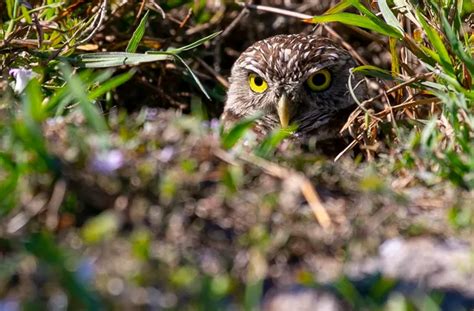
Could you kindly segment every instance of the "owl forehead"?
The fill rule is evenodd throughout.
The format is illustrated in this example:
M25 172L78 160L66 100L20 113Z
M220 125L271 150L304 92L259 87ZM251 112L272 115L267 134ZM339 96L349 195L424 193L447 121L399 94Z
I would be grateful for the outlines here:
M239 63L241 68L255 73L273 81L284 81L285 83L298 82L304 77L310 73L320 69L348 59L347 52L338 48L328 40L314 36L298 35L280 35L257 42L246 50L241 56Z

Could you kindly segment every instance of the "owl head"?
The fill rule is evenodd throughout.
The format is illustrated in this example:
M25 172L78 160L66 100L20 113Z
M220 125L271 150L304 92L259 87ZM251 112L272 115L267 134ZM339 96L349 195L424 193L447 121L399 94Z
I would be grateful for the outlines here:
M225 123L232 122L259 112L263 114L256 124L256 131L264 135L276 127L286 127L290 124L297 124L297 133L322 137L328 136L328 128L333 127L331 121L342 117L343 112L353 107L355 103L348 90L348 80L350 76L350 69L356 65L350 54L330 40L312 35L296 34L292 35L278 35L255 43L242 53L233 66L230 79L230 85L222 119ZM363 86L355 89L355 96L360 96L364 90ZM356 86L361 77L353 76L352 86Z

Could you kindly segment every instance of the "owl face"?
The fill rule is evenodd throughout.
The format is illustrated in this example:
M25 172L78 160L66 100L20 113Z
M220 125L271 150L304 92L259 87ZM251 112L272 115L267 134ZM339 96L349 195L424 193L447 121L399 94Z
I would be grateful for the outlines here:
M317 36L296 35L280 35L263 40L256 43L243 52L232 68L229 91L223 117L224 121L233 120L252 115L260 111L264 114L257 124L258 130L264 134L276 127L286 127L294 122L298 127L298 132L302 133L317 132L318 128L328 123L341 111L353 106L354 102L348 91L347 83L349 76L349 69L356 65L349 53L336 45L330 40L316 37ZM352 86L356 85L358 81L353 81ZM361 93L360 88L355 94Z

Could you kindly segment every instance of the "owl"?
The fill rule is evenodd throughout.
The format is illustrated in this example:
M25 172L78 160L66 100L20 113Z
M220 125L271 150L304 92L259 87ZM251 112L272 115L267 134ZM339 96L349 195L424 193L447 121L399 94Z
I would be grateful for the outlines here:
M351 76L355 96L360 99L366 91L365 84L357 83L363 78L357 75L350 76L350 71L356 64L350 54L331 40L314 35L292 34L274 36L255 43L243 52L232 67L229 88L223 114L221 118L225 128L243 118L260 113L261 117L256 121L254 129L258 137L263 137L273 130L280 127L285 128L294 123L296 127L293 137L303 140L313 137L318 141L323 141L338 137L341 128L354 108L355 102L349 91L348 80Z

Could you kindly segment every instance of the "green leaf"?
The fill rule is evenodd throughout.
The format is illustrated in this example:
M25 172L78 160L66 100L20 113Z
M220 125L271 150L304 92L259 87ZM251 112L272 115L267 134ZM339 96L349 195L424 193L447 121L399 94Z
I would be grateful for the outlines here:
M401 38L402 36L398 31L391 28L385 27L382 25L388 26L382 20L378 24L368 17L355 14L342 12L328 15L316 16L312 17L312 22L315 23L342 22L341 23L368 29L375 31L383 35L389 36L397 38Z
M224 149L229 149L233 147L245 134L253 125L255 121L261 117L261 114L258 114L251 117L243 119L235 124L228 132L223 134L221 138L221 144Z
M135 53L141 40L142 39L145 32L145 29L149 13L148 9L142 18L137 28L134 32L127 46L126 51L127 52L131 53Z

